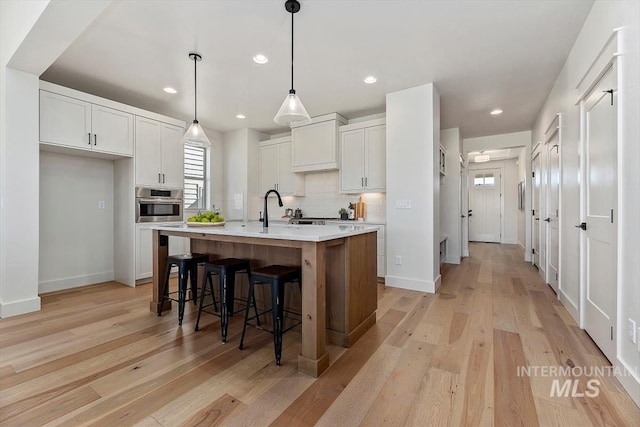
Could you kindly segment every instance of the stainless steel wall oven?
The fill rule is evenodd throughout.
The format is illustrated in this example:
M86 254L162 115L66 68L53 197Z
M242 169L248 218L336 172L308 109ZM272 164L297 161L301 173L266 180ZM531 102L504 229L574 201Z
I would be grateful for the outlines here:
M183 221L183 189L177 189L172 190L164 189L157 189L145 187L136 187L136 222L140 223L149 222L162 222Z

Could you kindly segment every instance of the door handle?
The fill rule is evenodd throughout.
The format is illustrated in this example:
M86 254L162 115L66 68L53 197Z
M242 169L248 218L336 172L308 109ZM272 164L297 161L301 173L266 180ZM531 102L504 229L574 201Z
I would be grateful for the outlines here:
M466 216L465 215L461 215L461 218L465 218Z
M543 220L546 222L550 222L550 218L547 218Z
M536 221L539 221L541 219L539 218L535 218Z
M586 222L582 222L581 224L574 226L577 228L579 228L583 230L587 230L587 224Z

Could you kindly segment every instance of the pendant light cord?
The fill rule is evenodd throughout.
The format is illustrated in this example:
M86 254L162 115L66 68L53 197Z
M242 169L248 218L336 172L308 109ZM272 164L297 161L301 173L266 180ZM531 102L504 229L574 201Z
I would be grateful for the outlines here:
M290 93L295 93L294 86L294 13L292 8L291 15L291 89Z
M194 122L198 123L197 122L197 58L198 57L194 56L194 106Z

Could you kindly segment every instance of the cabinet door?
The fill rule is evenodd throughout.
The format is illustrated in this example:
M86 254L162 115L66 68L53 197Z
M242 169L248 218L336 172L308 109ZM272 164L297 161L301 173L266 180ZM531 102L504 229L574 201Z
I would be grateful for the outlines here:
M292 172L292 146L291 142L286 142L278 145L278 191L283 195L304 196L305 192L305 179L303 174Z
M364 179L365 175L364 166L364 154L365 134L364 129L357 129L351 131L341 132L341 151L342 163L340 171L341 183L341 191L345 192L352 191L361 191L364 186Z
M158 186L161 182L162 131L162 123L157 121L141 117L136 117L135 142L135 167L136 185L143 185Z
M92 149L91 122L91 104L83 101L45 91L40 91L40 141L49 143L88 149Z
M337 126L335 121L328 121L295 128L292 129L292 165L293 171L303 172L307 171L336 169L339 167L336 149L337 148L336 139Z
M93 149L96 151L112 153L127 156L133 156L134 126L134 115L95 104L92 104L92 134Z
M366 143L365 150L365 185L367 190L378 191L384 191L386 188L386 126L382 125L373 127L365 128L365 139Z
M274 189L278 183L278 144L260 147L260 194L265 194L270 189Z
M162 127L162 185L169 187L183 188L184 184L184 146L182 142L182 138L184 134L184 129L173 125L163 124Z
M151 277L152 275L152 264L153 260L152 249L152 231L150 228L142 226L136 226L136 280Z

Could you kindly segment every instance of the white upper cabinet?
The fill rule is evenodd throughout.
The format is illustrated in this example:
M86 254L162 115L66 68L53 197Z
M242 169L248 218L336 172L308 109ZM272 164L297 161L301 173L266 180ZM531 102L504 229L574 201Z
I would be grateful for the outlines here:
M128 113L63 95L41 90L40 95L40 142L129 157L133 156L134 134L134 116Z
M346 119L338 114L334 113L313 118L311 124L292 128L292 172L306 172L337 169L340 167L340 162L338 146L339 142L338 127L342 124L346 124Z
M304 175L291 172L292 146L290 137L285 137L264 141L260 143L260 183L261 193L264 193L270 189L275 189L282 195L287 195L304 196Z
M383 120L370 121L341 127L341 149L342 165L340 171L340 191L346 193L375 192L384 192L386 188L386 127Z
M136 120L136 144L135 167L136 185L174 187L179 188L183 187L184 177L183 173L184 157L183 147L181 140L184 130L183 128L147 118L138 116Z

